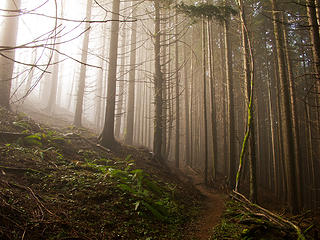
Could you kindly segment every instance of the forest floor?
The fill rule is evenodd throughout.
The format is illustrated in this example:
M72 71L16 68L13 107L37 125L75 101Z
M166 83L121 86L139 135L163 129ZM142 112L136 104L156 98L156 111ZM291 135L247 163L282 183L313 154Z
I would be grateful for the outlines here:
M214 240L233 239L297 239L293 230L280 228L259 215L251 214L243 204L230 200L229 196L216 189L206 187L200 174L189 168L178 170L155 161L147 149L121 145L112 151L97 144L96 134L86 129L78 129L71 126L70 122L56 117L49 117L43 112L38 112L27 109L27 114L9 112L0 108L0 239L7 240L21 239L26 240L50 239L77 240L113 239L144 240L199 240L210 239ZM308 221L303 227L311 233L318 226L310 226ZM315 235L306 239L318 239Z
M213 188L209 188L205 186L203 177L197 172L188 167L178 170L169 164L173 171L173 177L177 177L184 183L195 187L195 191L196 190L200 191L198 193L202 194L202 198L203 200L200 204L201 206L194 221L191 221L190 225L187 229L186 233L183 237L190 239L205 240L209 239L212 235L213 228L220 222L224 210L224 206L227 196L220 191ZM37 121L55 128L64 128L71 124L69 120L69 122L59 117L51 117L50 119L45 111L40 112L34 110L26 105L25 105L24 109L28 114L30 116Z
M187 167L182 170L183 175L189 179L193 186L195 186L199 191L205 198L202 205L197 218L193 224L191 224L190 229L188 236L193 239L206 240L210 238L213 234L213 230L220 222L224 212L225 208L225 203L228 197L223 192L216 189L205 186L203 177L192 169Z

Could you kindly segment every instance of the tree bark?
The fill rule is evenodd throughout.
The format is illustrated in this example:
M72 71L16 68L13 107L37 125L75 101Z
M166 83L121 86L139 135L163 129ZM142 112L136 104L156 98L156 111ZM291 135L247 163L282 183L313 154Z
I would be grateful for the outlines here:
M279 22L277 3L276 0L270 0L272 5L272 12L274 31L278 61L278 65L280 86L281 92L280 96L281 100L281 120L282 124L283 150L283 155L288 187L287 185L288 202L289 208L291 212L295 212L299 210L298 209L296 169L294 157L294 144L292 130L292 126L290 106L290 98L289 85L287 73L285 65L284 43L282 34L283 34L282 28Z
M227 141L228 145L229 167L229 187L233 190L235 186L236 172L236 165L235 148L234 144L235 140L234 115L234 103L233 82L233 78L232 55L230 35L229 23L227 19L224 23L225 50L225 58L226 62L225 66L226 68L227 92L227 99L228 101L227 106L228 132Z
M237 183L240 181L240 177L242 164L242 160L241 156L244 157L244 153L246 145L246 141L250 142L248 146L249 173L250 195L250 199L253 203L257 203L257 196L256 173L256 160L255 137L254 110L253 107L254 102L253 99L253 93L254 81L253 77L254 71L253 65L254 67L252 48L250 44L249 34L246 21L246 17L243 2L244 1L240 0L238 2L240 9L241 28L242 34L243 62L244 80L246 88L245 95L246 95L248 116L247 128L247 132L244 141L243 140L242 152L240 156L239 170L237 176ZM236 183L236 192L239 185Z
M160 48L161 50L160 41L160 34L161 36L160 27L160 4L158 0L154 0L155 16L154 25L155 23L154 43L155 69L154 80L155 102L155 110L154 133L154 150L155 158L162 161L161 151L162 147L162 84L163 78L161 69L160 54Z
M106 105L105 120L104 127L102 133L102 137L101 142L103 146L112 148L116 143L114 135L115 111L115 97L116 93L117 67L118 48L119 24L120 0L113 0L112 11L111 35L109 51L108 83Z
M87 30L84 35L83 43L82 48L81 64L80 73L80 77L78 85L77 96L76 109L74 119L74 125L78 127L82 126L83 103L85 86L86 72L86 66L88 55L89 36L90 30L89 31L90 26L90 22L86 22L85 25L85 30ZM91 19L92 0L87 0L86 19L88 21L92 20Z
M186 165L189 166L190 166L191 153L190 148L190 128L189 113L190 115L189 106L189 91L188 72L188 67L189 65L187 63L187 50L186 46L184 46L183 51L183 58L185 62L184 71L184 79L185 97L184 101L185 105L185 157ZM185 41L187 40L185 36Z
M212 28L212 20L208 19L207 31L208 37L208 54L209 68L210 84L210 88L211 114L211 124L212 142L213 146L212 161L212 176L214 180L216 178L217 158L217 134L216 121L216 117L215 90L215 86L214 67L214 63L213 46L213 42L212 37L213 39Z
M134 124L135 106L135 88L136 66L136 51L137 25L137 21L133 21L135 22L132 22L131 33L131 43L130 60L129 81L128 105L127 112L126 133L125 139L125 143L131 145L133 144L133 128ZM132 18L134 19L136 16L136 11L135 2L132 2L133 9L132 10Z
M291 113L292 125L292 132L293 136L295 161L296 168L297 186L297 191L298 205L300 209L302 202L302 190L301 185L303 180L300 171L301 173L301 158L299 146L300 145L299 140L300 139L299 135L298 122L297 113L296 98L295 89L295 85L292 66L291 58L290 56L289 43L286 26L287 20L283 12L283 16L282 21L284 23L283 28L284 49L285 51L286 62L288 73L289 88L290 100Z
M19 12L21 4L21 0L11 1L13 0L7 0L4 9L8 10L2 13L4 18L2 25L2 30L0 40L0 45L2 46L15 47L16 45L18 29L19 21ZM15 54L15 49L9 50L1 51L2 56L0 56L0 105L8 109L10 108L10 95L14 64ZM13 15L15 17L8 17Z
M99 132L101 129L101 123L102 115L101 117L102 103L103 88L104 72L104 68L105 62L101 57L100 64L101 69L99 69L98 77L96 81L97 82L96 93L96 99L95 110L96 113L95 118L95 122L96 128ZM103 25L102 30L103 34L102 43L102 56L105 56L106 50L106 28L105 26L107 25Z
M203 101L204 116L203 114L204 122L204 139L205 143L204 148L205 157L204 174L204 179L206 186L208 183L208 133L207 129L208 131L207 125L208 127L207 118L207 91L206 72L207 70L206 67L206 24L204 17L202 23L202 66L203 70L202 74L203 74L202 78L203 82Z
M180 134L180 102L179 98L180 93L179 86L179 55L178 36L178 14L176 10L175 17L175 66L175 87L176 93L175 91L176 103L176 118L175 147L175 164L176 168L179 168L180 156L180 144L179 140Z

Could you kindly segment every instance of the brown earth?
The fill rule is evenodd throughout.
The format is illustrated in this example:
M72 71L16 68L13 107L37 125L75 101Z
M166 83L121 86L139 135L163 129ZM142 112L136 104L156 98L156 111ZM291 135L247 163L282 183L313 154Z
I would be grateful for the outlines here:
M225 207L225 201L227 197L224 193L213 188L207 187L205 186L203 176L189 167L187 167L182 170L182 174L181 178L186 180L191 184L196 187L203 196L202 206L195 221L191 223L188 232L189 239L205 240L209 239L212 235L212 231L214 227L220 223L221 217L224 211Z

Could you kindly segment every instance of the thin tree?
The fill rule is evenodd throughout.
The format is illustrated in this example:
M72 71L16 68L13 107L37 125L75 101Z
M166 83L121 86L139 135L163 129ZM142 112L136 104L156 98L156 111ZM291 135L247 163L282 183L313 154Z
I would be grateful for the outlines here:
M179 97L180 93L179 86L179 54L178 37L179 33L178 32L178 14L176 9L175 16L175 65L175 87L176 93L175 91L176 103L176 123L175 142L175 164L176 168L179 168L180 156L180 140L179 142L180 136L180 102Z
M206 68L206 26L205 17L203 17L202 22L202 65L203 73L202 71L203 77L202 75L203 85L203 101L204 117L203 115L204 121L204 127L205 131L204 136L205 146L205 157L204 162L205 160L204 177L205 183L207 186L208 182L208 140L207 125L208 127L207 118L207 90L206 73L207 69Z
M233 71L232 51L230 35L229 22L230 16L226 16L226 20L223 22L224 26L224 30L225 52L225 73L227 85L227 91L226 89L227 97L227 108L228 130L228 134L227 139L228 149L229 177L229 186L232 190L235 185L236 168L235 147L235 137L234 114L234 102ZM226 0L224 3L226 4Z
M288 192L287 190L289 208L292 213L298 211L297 190L296 180L296 175L294 155L294 144L292 130L292 125L290 108L290 104L289 85L285 63L284 43L283 38L283 30L279 20L279 11L276 0L270 0L272 5L272 12L274 31L276 46L278 63L279 79L281 91L280 97L281 99L281 116L282 130L283 155L285 166L285 171L287 180L287 184Z
M50 89L49 97L46 109L50 115L51 114L54 112L56 106L57 96L59 72L59 66L60 68L59 59L60 53L59 55L60 47L60 40L59 36L56 40L56 52L54 52L53 60L55 64L54 65L52 71L52 75ZM63 8L64 1L61 1L61 8L60 17L63 18L63 12L64 6ZM61 24L61 21L58 21L58 25Z
M186 45L184 45L183 52L183 58L185 62L184 71L184 80L185 96L185 100L184 98L185 104L185 153L186 163L189 167L191 162L190 160L191 158L191 152L190 147L191 149L190 142L191 142L190 135L190 120L189 116L190 112L189 108L189 101L190 95L188 77L188 70L189 64L187 64L187 49ZM185 35L184 41L186 42L186 37Z
M119 27L119 20L120 4L120 0L113 0L112 11L111 35L109 51L108 84L106 104L105 121L103 130L101 136L101 144L106 147L113 147L116 143L114 134L115 112L115 103L116 87L117 61L118 49Z
M154 62L155 66L154 81L155 109L154 132L154 140L153 149L156 159L162 160L161 152L162 146L162 122L163 124L162 117L162 85L163 78L161 68L161 60L160 62L161 54L160 48L161 50L160 37L161 33L160 28L160 3L158 0L154 0L155 17L154 22L154 54L155 60Z
M104 73L103 68L105 64L105 62L102 57L99 64L101 68L99 71L98 76L96 82L97 86L96 87L96 98L95 105L96 111L95 109L96 114L95 115L95 120L96 128L99 132L101 125L101 114L102 106L101 108L102 103L103 85ZM106 27L105 23L102 27L103 38L102 39L102 45L101 52L102 56L105 56L106 50Z
M251 43L249 38L249 34L246 21L246 18L243 1L242 0L238 0L238 3L240 10L241 30L242 34L243 60L244 80L246 88L246 91L245 91L248 104L247 109L248 113L247 128L244 140L243 141L241 152L239 165L239 169L236 178L236 183L235 190L238 191L239 184L240 180L240 176L243 164L244 155L246 150L247 145L249 142L249 171L250 193L250 200L255 203L257 200L256 172L256 165L255 142L255 127L254 120L253 103L254 65L252 49Z
M136 67L136 58L137 26L137 21L133 21L132 23L131 30L131 41L130 60L129 81L128 105L127 112L126 132L125 141L126 144L132 145L133 141L133 128L134 124L135 106L135 89ZM134 0L132 3L133 10L132 8L132 18L135 19L136 17L136 13L137 9L136 8Z
M211 120L212 142L213 146L212 161L212 176L214 180L216 178L217 158L217 138L216 117L216 113L215 92L215 87L214 66L214 60L213 45L212 18L208 17L207 29L208 41L208 62L209 68L210 86L211 94L210 92L211 112Z
M86 70L87 68L85 64L87 63L88 54L89 38L90 22L91 18L92 0L87 0L86 17L85 29L86 31L84 35L83 43L82 48L81 62L79 83L78 84L77 95L76 108L74 118L74 125L78 127L82 125L83 103L85 87L86 81L85 82L86 76Z

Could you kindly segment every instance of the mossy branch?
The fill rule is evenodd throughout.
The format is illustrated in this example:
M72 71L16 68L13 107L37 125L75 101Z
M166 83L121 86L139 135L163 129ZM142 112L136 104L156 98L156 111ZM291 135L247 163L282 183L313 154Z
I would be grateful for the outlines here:
M0 169L5 170L9 172L28 172L36 174L44 174L40 171L39 171L29 168L20 168L10 167L4 166L0 166Z
M296 233L298 237L297 240L306 240L306 239L301 230L297 225L290 221L264 208L257 204L252 203L251 201L247 199L244 195L240 194L239 192L233 191L233 193L231 193L231 197L239 201L257 209L261 211L269 220L274 222L281 225L285 225L291 228L295 229ZM247 209L250 211L254 214L255 214L255 211L251 209Z
M250 134L251 129L252 117L252 95L250 98L250 102L248 108L248 122L247 124L248 128L245 135L242 145L240 156L239 166L236 177L235 191L238 192L239 185L240 181L240 176L242 171L244 158L245 152L247 147Z

